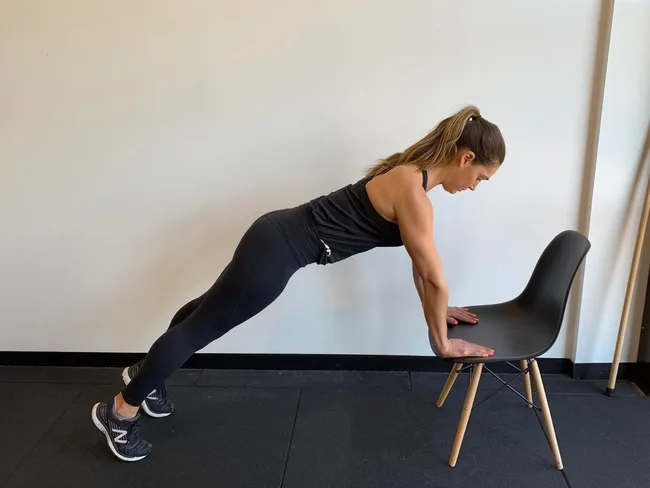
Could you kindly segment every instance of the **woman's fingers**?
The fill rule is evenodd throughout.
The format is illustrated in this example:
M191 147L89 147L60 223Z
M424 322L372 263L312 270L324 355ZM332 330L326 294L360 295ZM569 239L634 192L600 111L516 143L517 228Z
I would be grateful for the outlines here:
M472 343L458 339L451 339L449 342L449 347L445 354L446 357L486 357L494 355L494 350L488 347Z
M461 310L456 317L457 318L467 322L474 323L478 322L477 321L477 316L474 314L470 312L463 310Z
M447 318L447 322L450 324L457 324L460 320L467 323L476 324L478 321L478 317L467 309L460 307L448 307Z
M484 357L494 355L494 350L488 347L480 345L467 342L466 344L467 350L467 354L470 356L480 356Z

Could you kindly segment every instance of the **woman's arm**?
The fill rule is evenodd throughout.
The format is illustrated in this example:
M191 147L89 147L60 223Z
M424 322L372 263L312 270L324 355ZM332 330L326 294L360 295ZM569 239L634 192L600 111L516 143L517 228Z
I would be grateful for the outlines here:
M466 308L460 307L448 307L447 308L446 318L447 324L456 325L460 321L470 324L475 324L479 322L477 316ZM416 289L421 302L424 300L423 282L417 271L414 262L412 268L413 278Z
M405 248L412 259L416 284L423 306L424 315L438 353L442 356L450 347L447 335L446 311L448 304L448 291L444 277L442 263L433 240L433 213L431 204L424 192L405 191L403 196L395 204L395 212Z
M423 286L423 282L417 271L417 270L414 262L412 265L413 278L416 289L421 302L423 302L424 298Z
M398 195L393 205L404 245L413 262L413 271L415 284L422 302L425 318L437 350L436 353L442 357L477 356L489 356L495 352L489 348L457 340L448 340L447 333L448 288L445 281L442 263L433 239L433 211L430 201L424 192L405 187Z

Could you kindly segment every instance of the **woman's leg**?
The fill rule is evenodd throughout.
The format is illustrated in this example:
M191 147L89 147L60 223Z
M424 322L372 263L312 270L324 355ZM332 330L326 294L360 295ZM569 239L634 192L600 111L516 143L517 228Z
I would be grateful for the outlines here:
M176 313L172 318L170 323L168 329L170 329L177 325L184 320L196 310L205 296L205 294L200 296L189 302L179 309Z
M174 410L174 405L168 398L165 384L163 383L150 392L141 405L146 414L155 418L161 418L166 417L172 414ZM193 313L198 307L205 295L202 295L184 305L174 315L168 327L168 330L179 324ZM120 394L115 399L116 411L121 415L128 417L137 414L137 409L132 407L125 403ZM141 367L143 360L124 368L122 373L123 382L127 385L137 376L138 372Z
M124 421L133 415L149 393L164 382L166 378L179 368L196 352L264 309L280 295L291 277L301 266L284 238L269 220L263 217L255 222L243 236L230 262L210 289L205 293L195 309L185 316L192 307L188 305L176 313L181 322L175 323L153 344L136 375L115 399L102 407L102 415L107 411L116 415L109 420L115 422ZM109 439L109 445L117 455L123 458L121 440ZM121 439L127 441L127 450L132 448L127 432ZM133 452L148 452L149 448L141 446ZM117 432L127 431L124 427ZM97 415L93 411L93 420Z
M276 299L284 289L289 279L300 266L283 238L271 223L262 218L255 223L244 236L236 250L232 260L214 284L205 294L195 310L179 323L172 327L153 344L137 375L123 391L122 395L127 403L133 406L139 406L148 393L179 368L196 352L261 311Z
M192 314L198 307L207 293L207 292L192 300L179 309L172 318L168 327L168 329L173 328ZM222 275L226 271L227 267L222 271Z

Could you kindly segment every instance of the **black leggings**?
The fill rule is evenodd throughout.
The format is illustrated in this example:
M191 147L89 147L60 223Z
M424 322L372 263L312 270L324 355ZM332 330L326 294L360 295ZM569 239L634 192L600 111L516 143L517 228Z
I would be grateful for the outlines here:
M179 368L196 352L264 309L276 299L285 288L289 280L297 270L320 259L318 239L304 209L300 207L270 212L256 220L243 236L236 249L232 259L209 290L204 294L186 304L175 314L167 331L155 341L143 362L137 375L122 391L123 399L132 406L139 406L151 391L163 384L167 377Z

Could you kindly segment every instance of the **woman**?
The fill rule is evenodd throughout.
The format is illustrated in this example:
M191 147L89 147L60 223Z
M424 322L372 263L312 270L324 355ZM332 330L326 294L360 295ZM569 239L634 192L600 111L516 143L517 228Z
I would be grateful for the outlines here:
M296 207L269 212L256 220L242 237L230 262L207 293L183 306L174 316L168 329L153 345L143 361L124 370L123 377L126 387L111 400L94 404L92 418L97 428L105 434L109 447L118 458L127 461L139 461L151 452L152 445L140 437L138 419L140 405L150 417L165 417L173 412L173 405L167 398L164 381L196 352L264 309L278 297L293 274L299 269L313 263L325 265L377 247L404 246L412 260L414 281L423 306L424 316L434 342L437 355L443 357L488 356L495 352L487 347L447 338L447 326L461 320L476 324L476 317L464 309L448 308L448 294L441 261L433 241L433 209L426 192L439 185L451 194L468 189L474 190L480 183L495 174L505 157L505 143L497 126L482 118L477 107L469 106L442 121L426 136L405 150L380 161L360 181Z

